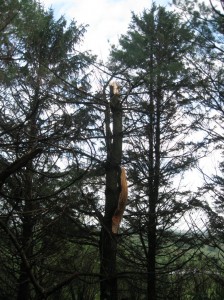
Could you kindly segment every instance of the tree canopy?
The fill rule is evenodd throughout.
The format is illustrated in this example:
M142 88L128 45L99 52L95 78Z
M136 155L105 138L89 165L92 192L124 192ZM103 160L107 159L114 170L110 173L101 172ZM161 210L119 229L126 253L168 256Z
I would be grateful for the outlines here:
M9 0L0 2L0 190L0 264L0 299L21 300L39 299L106 300L131 299L135 300L178 299L201 299L222 300L224 293L223 261L224 256L223 217L223 70L223 28L224 16L213 4L208 7L203 3L179 0L169 9L154 4L137 16L134 11L127 32L121 36L117 45L112 45L106 66L89 52L80 50L80 43L85 39L86 25L80 25L74 20L68 22L64 16L56 19L52 9L47 10L36 0ZM128 185L128 200L127 195L126 178Z

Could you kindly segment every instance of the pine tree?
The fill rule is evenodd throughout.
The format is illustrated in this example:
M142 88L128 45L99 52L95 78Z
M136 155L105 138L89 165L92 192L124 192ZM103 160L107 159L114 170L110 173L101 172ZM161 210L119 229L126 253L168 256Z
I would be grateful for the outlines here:
M79 26L73 21L68 25L63 17L55 20L52 10L45 11L36 1L16 1L15 12L9 21L10 11L10 5L6 6L5 11L6 21L1 32L1 74L5 74L1 81L1 106L0 125L2 142L0 163L2 167L1 178L2 187L1 194L1 231L5 233L6 247L3 253L15 258L15 263L10 265L7 271L11 280L9 290L5 285L2 294L6 293L12 299L30 299L32 294L42 299L56 290L64 279L58 276L52 277L48 269L50 265L54 270L54 257L59 256L65 246L63 242L57 237L58 223L64 218L63 214L70 212L77 213L75 207L81 197L76 186L86 173L91 161L83 156L79 161L79 153L80 145L85 148L86 143L89 133L87 127L94 123L94 118L89 109L82 105L82 101L87 100L89 84L85 70L93 58L87 53L78 52L79 44L85 31L85 27ZM3 254L2 260L7 261ZM88 147L92 144L88 140ZM3 57L9 57L10 51L10 60Z
M202 3L195 3L190 5L187 1L177 1L176 4L179 10L186 12L190 25L195 32L199 51L195 61L194 68L198 71L197 76L202 84L194 92L195 103L198 107L198 111L193 114L197 122L195 122L197 130L201 132L204 137L203 141L204 159L198 162L198 167L203 177L203 184L198 190L197 200L194 205L203 213L203 229L198 230L197 239L200 239L204 245L208 245L213 248L213 252L205 253L204 249L201 250L206 259L205 266L212 275L214 288L214 297L218 299L223 297L223 289L221 288L223 281L223 277L221 272L223 260L219 258L224 256L222 246L223 242L222 227L224 223L223 215L223 199L222 195L223 189L223 102L223 81L224 77L223 68L224 39L223 30L224 19L223 12L218 9L215 2L211 1L209 5ZM192 226L197 227L196 221ZM213 274L219 274L217 277Z
M134 234L129 246L124 247L130 251L130 257L138 257L131 262L127 259L126 264L130 265L135 274L137 261L140 275L135 275L136 286L142 286L144 292L150 300L156 299L163 295L163 290L166 295L175 293L171 287L170 277L163 278L163 272L170 274L185 264L184 255L187 250L183 248L184 240L190 246L190 237L186 234L181 237L174 230L176 224L178 231L178 221L189 208L187 204L188 192L179 186L183 172L189 168L195 160L194 153L194 146L186 139L190 133L191 120L185 114L186 106L191 102L185 96L194 84L191 74L192 70L186 66L186 58L189 52L193 50L194 36L186 24L181 22L179 16L172 12L168 12L164 8L153 5L150 11L144 11L141 16L133 15L127 34L122 36L118 48L113 47L111 54L111 69L123 76L123 84L127 91L127 100L126 115L123 134L128 138L125 139L126 157L129 166L128 179L132 186L129 215L126 219L130 232ZM141 282L145 279L146 288ZM136 240L136 234L138 238L135 244L132 240ZM167 285L161 283L166 281Z

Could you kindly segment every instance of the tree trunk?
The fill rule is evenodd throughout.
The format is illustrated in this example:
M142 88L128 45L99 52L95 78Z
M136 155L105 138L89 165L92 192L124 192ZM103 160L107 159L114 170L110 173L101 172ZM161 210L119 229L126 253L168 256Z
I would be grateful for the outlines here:
M156 259L157 237L157 225L156 208L158 204L159 198L160 174L160 153L161 131L160 127L161 117L161 102L162 96L160 87L158 83L157 84L156 96L154 100L153 93L151 93L150 104L150 110L151 112L149 116L149 175L148 179L149 191L149 203L148 226L148 250L147 265L148 279L147 290L148 300L157 300L156 279Z
M151 110L149 121L149 164L148 187L149 191L148 198L148 224L147 228L148 244L147 267L147 298L149 300L156 300L156 275L155 271L156 267L156 201L157 201L155 193L155 167L154 162L155 164L154 147L154 107L153 98L151 98L150 102L150 112Z
M31 215L33 210L32 197L32 175L29 169L26 170L25 181L26 179L25 186L25 201L24 214L22 219L23 223L22 228L22 243L23 250L28 260L31 258L33 251L32 247L33 247L32 243L33 229L33 222L32 217ZM18 285L18 289L17 300L26 300L30 299L30 281L29 274L25 265L23 261L21 261L20 268L20 273ZM29 167L33 166L32 165L32 162L28 163Z
M24 206L22 218L21 244L25 255L28 262L32 258L33 252L33 231L35 224L34 210L36 205L33 199L33 163L31 159L27 164L25 171L24 178ZM20 274L18 282L17 300L26 300L30 299L30 278L29 271L33 270L28 270L23 261L21 261L20 268ZM30 119L29 124L29 152L32 152L35 147L37 136L37 129L36 122L37 114L39 99L39 88L37 87L33 101L31 104L31 106L33 113ZM35 109L32 108L35 107Z
M119 94L117 90L117 86L110 86L111 90L110 103L110 107L108 102L108 105L106 109L106 134L107 154L106 177L105 204L105 213L101 231L100 244L100 257L101 265L100 269L101 275L101 282L100 286L101 296L100 300L117 300L117 286L116 267L117 235L112 233L112 218L118 205L118 202L120 190L120 168L122 152L122 106L119 98ZM110 132L110 111L112 115L113 133Z

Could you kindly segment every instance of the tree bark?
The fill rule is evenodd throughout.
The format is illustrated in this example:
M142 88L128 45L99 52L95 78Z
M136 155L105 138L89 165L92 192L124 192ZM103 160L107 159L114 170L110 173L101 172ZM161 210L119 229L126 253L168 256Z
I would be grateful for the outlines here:
M27 259L29 259L32 257L33 249L32 241L33 235L33 230L34 224L32 214L33 214L32 191L32 175L31 170L27 168L25 176L25 191L24 189L25 197L25 204L23 214L22 223L22 232L21 243L25 254ZM30 278L25 263L21 260L20 269L20 274L18 284L18 289L17 300L26 300L30 299ZM28 164L28 168L32 168L32 163L31 160Z
M29 161L24 172L24 206L22 219L21 242L22 247L26 257L30 261L33 254L33 231L35 224L35 218L34 213L36 204L33 198L33 179L34 175L33 170L34 168L32 159ZM33 101L31 104L31 110L34 112L31 117L29 123L29 151L27 151L32 153L35 146L37 138L37 124L36 126L37 118L37 113L39 101L39 87L37 87ZM20 275L18 281L18 285L17 300L26 300L30 299L30 283L31 283L29 274L23 260L21 260L20 267ZM35 106L35 111L33 109Z
M106 179L105 202L105 213L101 231L100 244L100 260L101 264L100 268L101 276L101 282L100 286L101 296L100 300L117 300L117 287L116 264L117 240L117 235L112 233L112 218L118 205L118 201L120 192L120 168L122 153L122 105L120 99L119 93L116 86L110 86L111 91L110 100L106 109L106 116L105 120L106 124L107 158L106 169ZM112 114L112 125L113 129L111 134L110 130L110 114Z

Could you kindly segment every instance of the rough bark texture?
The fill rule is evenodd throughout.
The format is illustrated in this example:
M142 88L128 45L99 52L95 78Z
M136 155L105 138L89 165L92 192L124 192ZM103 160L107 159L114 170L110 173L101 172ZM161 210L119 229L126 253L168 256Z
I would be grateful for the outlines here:
M105 211L104 220L102 226L100 242L101 276L101 300L117 300L117 288L116 265L117 239L116 234L112 234L112 218L118 206L118 203L120 191L120 182L121 168L120 168L122 153L122 107L117 86L112 84L110 87L110 101L106 110L106 130L107 152L106 180L105 201ZM113 129L111 134L110 130L110 114L112 114L112 121Z

